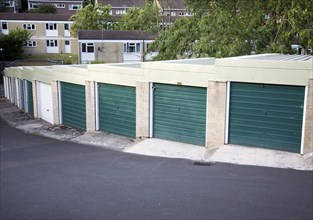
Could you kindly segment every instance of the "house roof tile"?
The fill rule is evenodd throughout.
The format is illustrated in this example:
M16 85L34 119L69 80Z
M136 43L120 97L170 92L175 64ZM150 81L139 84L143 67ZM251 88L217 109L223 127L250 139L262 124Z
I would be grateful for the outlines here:
M71 15L69 14L49 14L31 13L0 13L0 20L20 20L45 21L68 21Z
M81 40L151 40L155 39L155 36L147 33L143 31L127 31L107 30L80 30L78 33L78 39Z
M145 1L146 0L98 0L98 3L101 3L102 5L106 5L110 4L112 7L113 8L128 7L126 8L133 7L140 7L144 5Z

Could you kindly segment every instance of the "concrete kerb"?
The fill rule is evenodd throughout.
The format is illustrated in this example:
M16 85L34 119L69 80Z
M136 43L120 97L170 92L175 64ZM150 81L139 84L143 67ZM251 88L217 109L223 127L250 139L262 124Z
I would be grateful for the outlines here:
M32 119L4 98L0 98L0 117L10 125L26 132L40 135L55 139L71 141L125 152L150 156L154 156L174 158L180 158L203 162L221 162L246 165L274 167L279 168L285 168L301 170L313 170L313 153L303 155L292 153L265 149L250 147L227 145L222 145L217 147L207 148L188 144L156 139L138 139L134 140L129 138L111 134L104 132L89 132L83 133L63 125L52 125L42 120Z

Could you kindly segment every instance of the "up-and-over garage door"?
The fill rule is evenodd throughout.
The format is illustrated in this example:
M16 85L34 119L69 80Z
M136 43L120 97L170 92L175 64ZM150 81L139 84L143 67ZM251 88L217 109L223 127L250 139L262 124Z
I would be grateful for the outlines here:
M157 138L188 143L205 146L206 116L206 105L207 89L198 87L182 86L163 84L154 84L153 111L153 136Z
M99 129L104 131L133 138L135 138L136 134L136 88L134 87L116 85L100 83L98 84L99 92Z
M62 118L63 124L65 124L77 129L85 131L86 129L86 111L85 86L81 85L62 82L61 83L61 94Z
M303 114L304 96L304 87L296 86L275 85L243 83L231 83L229 130L229 143L234 144L259 147L294 152L300 152Z

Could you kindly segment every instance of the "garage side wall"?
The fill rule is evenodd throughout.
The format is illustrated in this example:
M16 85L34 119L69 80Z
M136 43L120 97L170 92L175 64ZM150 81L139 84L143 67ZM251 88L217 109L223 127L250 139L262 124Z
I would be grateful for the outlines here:
M307 98L305 117L304 130L303 150L303 154L307 154L308 153L313 152L313 79L309 79L308 85Z

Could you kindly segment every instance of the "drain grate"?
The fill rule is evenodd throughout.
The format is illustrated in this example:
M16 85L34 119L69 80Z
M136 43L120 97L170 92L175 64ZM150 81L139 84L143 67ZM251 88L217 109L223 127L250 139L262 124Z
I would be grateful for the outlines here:
M196 161L192 164L196 166L211 166L215 164L215 162L211 161Z

